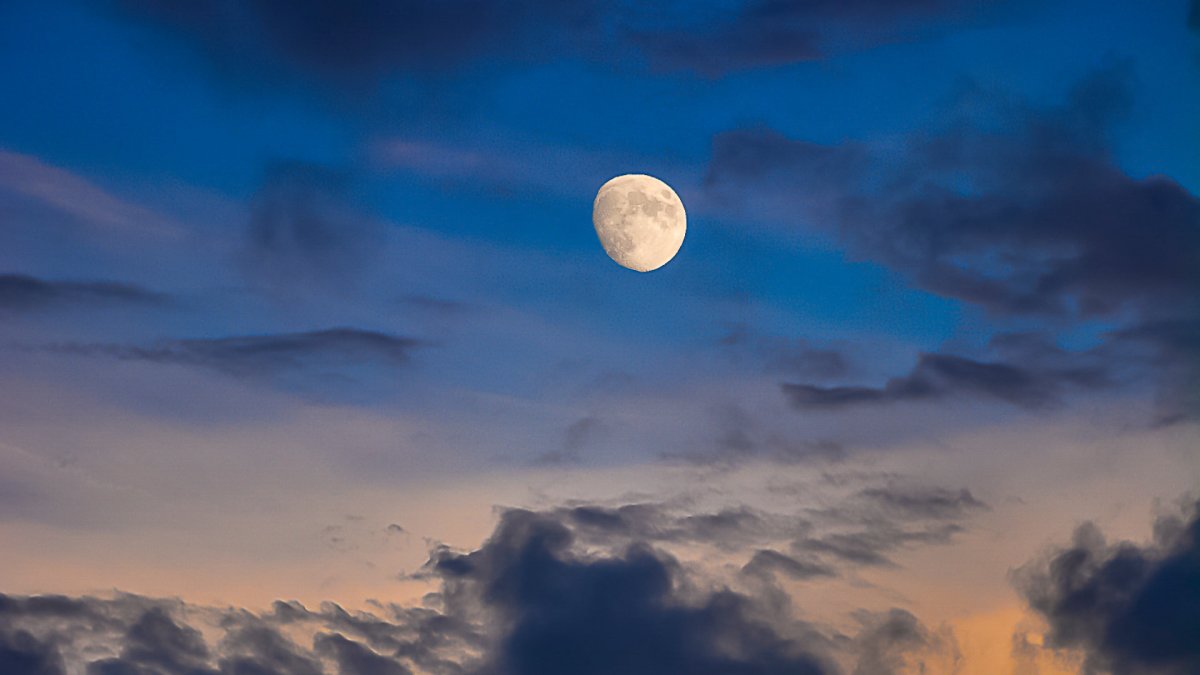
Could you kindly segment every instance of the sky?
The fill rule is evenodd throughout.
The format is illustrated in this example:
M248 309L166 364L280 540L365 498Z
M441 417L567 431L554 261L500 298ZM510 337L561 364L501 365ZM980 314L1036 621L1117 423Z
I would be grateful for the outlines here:
M1200 673L1200 83L1200 5L1194 0L665 0L506 0L7 0L0 16L0 672L49 674L642 675ZM641 275L607 258L590 220L597 188L625 173L648 173L672 185L687 209L687 237L672 263Z

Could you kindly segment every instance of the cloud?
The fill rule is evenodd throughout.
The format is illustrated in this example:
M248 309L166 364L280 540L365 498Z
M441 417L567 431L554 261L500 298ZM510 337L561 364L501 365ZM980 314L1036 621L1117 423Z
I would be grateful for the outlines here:
M663 453L663 458L669 460L682 460L692 464L725 468L729 468L753 461L767 461L782 464L796 464L804 462L834 462L844 459L846 451L842 444L826 439L811 440L795 438L766 429L761 421L740 405L732 404L718 407L710 414L717 428L714 446L709 449L679 453Z
M269 166L263 182L252 201L243 266L250 277L285 291L299 290L303 292L314 287L344 287L352 284L377 253L383 235L380 224L350 206L351 177L347 173L320 165L294 161L282 161Z
M838 576L836 572L830 567L822 563L806 560L801 560L771 549L763 549L756 552L748 563L742 567L742 572L751 576L772 577L778 573L794 580L805 580L814 578Z
M851 3L828 0L752 0L698 8L692 5L643 7L636 3L556 2L545 0L517 0L500 5L486 0L450 0L432 5L411 0L376 0L279 2L274 0L185 2L180 0L111 0L119 14L162 28L186 40L228 71L249 66L275 79L301 75L344 86L367 86L393 73L443 73L485 61L520 64L572 57L605 63L646 60L658 68L683 69L710 75L823 58L828 50L865 47L917 33L916 27L973 17L987 0L857 0Z
M43 162L35 157L0 149L0 191L5 197L6 219L16 215L24 215L25 209L19 208L22 200L27 200L49 209L60 217L66 216L69 221L85 225L88 231L100 239L111 240L116 236L137 238L144 244L146 239L178 241L183 231L182 225L169 218L145 208L125 201L77 174Z
M568 46L566 36L577 35L595 26L598 2L562 3L542 0L520 0L499 4L485 0L450 0L433 4L409 0L352 0L337 3L325 0L229 2L225 0L114 0L115 7L126 15L164 28L194 44L224 67L249 66L274 75L304 74L339 84L365 84L394 72L445 71L487 56L502 54L511 58L535 58Z
M577 536L586 541L598 541L610 545L616 542L701 543L729 549L803 535L810 530L811 524L803 518L793 515L768 513L745 506L730 507L710 512L682 512L663 503L631 503L617 506L584 504L558 508L552 513L576 530Z
M753 552L742 573L721 584L655 544L730 541L729 533L741 530L791 535L804 526L742 507L714 512L663 514L663 507L628 506L609 509L569 506L538 512L519 509L504 510L492 535L474 551L458 552L436 545L419 577L435 587L419 605L374 603L372 611L349 611L331 602L312 610L296 602L277 601L267 613L232 607L210 607L124 594L109 598L0 595L0 663L5 672L119 674L257 675L264 673L307 675L334 672L368 675L533 675L558 673L705 674L828 674L846 672L837 664L858 662L856 673L886 674L898 664L921 662L939 644L937 635L901 609L881 614L857 613L862 629L854 636L799 620L773 580L776 575L813 582L837 575L835 567L800 554L789 554L747 543L742 548ZM748 595L728 585L748 581L757 591Z
M859 145L820 146L765 130L737 130L718 136L706 181L717 194L754 189L766 175L772 192L787 184L786 199L793 210L833 226L854 254L884 263L929 291L974 304L996 315L1051 317L1071 320L1119 317L1130 312L1148 319L1192 310L1200 277L1200 199L1165 176L1131 177L1116 166L1108 140L1111 128L1131 106L1129 69L1119 64L1096 71L1076 84L1063 105L1040 109L1016 104L978 89L967 89L950 117L958 121L938 134L911 138L903 147L873 152ZM805 176L818 175L814 210Z
M345 675L410 675L411 671L398 663L393 659L379 654L359 643L348 639L339 634L320 634L314 641L314 649L319 654L330 655L338 665L339 672Z
M605 435L608 430L607 426L599 417L592 415L588 415L571 423L565 430L563 443L561 448L547 452L537 459L537 463L544 464L558 464L578 462L580 458L580 452L587 446Z
M965 488L956 490L889 479L885 485L862 488L835 508L815 511L810 516L814 522L814 531L793 541L790 550L805 555L819 555L845 563L872 566L891 566L895 564L887 554L916 545L938 545L950 543L964 528L961 523L990 507Z
M119 675L150 672L183 673L202 675L215 672L206 667L210 654L208 647L199 631L189 626L177 624L163 607L151 607L145 611L127 629L124 636L124 645L119 656L91 663L88 667L89 674L102 675Z
M981 361L947 354L926 353L920 356L915 366L908 374L890 379L881 387L851 386L821 386L806 384L785 383L780 386L794 407L807 410L837 409L869 404L883 404L940 399L965 395L995 399L1027 409L1043 408L1057 402L1059 389L1065 384L1094 384L1089 381L1080 381L1070 373L1042 372L1006 363Z
M1057 405L1068 393L1151 384L1161 390L1159 420L1185 419L1200 409L1193 397L1198 371L1167 364L1196 362L1197 342L1186 337L1198 310L1195 289L1200 287L1200 198L1166 176L1131 177L1118 166L1109 137L1133 104L1128 64L1112 63L1081 78L1058 105L1035 106L971 85L964 86L944 128L875 146L859 143L819 145L760 128L733 130L716 136L705 184L713 199L782 227L824 228L835 233L853 256L884 264L924 290L980 308L1002 326L1041 322L1041 334L1002 335L981 354L926 353L909 371L878 386L826 383L811 375L782 389L796 407L812 410L969 396L1034 409ZM1055 346L1061 335L1079 327L1110 326L1097 347L1071 352Z
M0 627L0 672L24 675L60 675L65 673L61 656L53 645L39 640L26 631L18 630L11 633Z
M48 346L47 350L62 353L209 368L240 377L259 377L312 366L345 366L367 363L381 363L400 367L410 363L412 352L425 344L420 340L380 332L350 328L334 328L316 331L168 341L149 347L105 344L63 344Z
M662 30L631 30L633 40L661 67L687 69L711 76L718 76L734 71L782 65L825 58L829 52L850 46L869 46L914 32L916 26L968 17L989 3L976 0L855 0L850 2L833 0L753 0L734 4L726 11L706 22Z
M0 311L24 312L63 306L156 306L169 302L168 296L130 284L101 281L52 281L19 274L0 274Z
M673 674L762 673L817 674L831 671L809 645L786 635L763 617L750 599L727 590L690 600L678 591L678 564L673 558L642 545L631 546L624 553L599 559L580 558L571 552L572 532L556 520L524 510L505 513L495 533L481 549L463 556L444 552L432 562L434 571L445 580L447 596L454 602L468 596L496 614L497 624L507 627L481 671L498 675L536 675L569 672L585 675L592 673Z
M733 357L747 357L759 362L766 372L820 378L832 378L845 376L850 370L849 358L839 350L815 346L802 339L793 339L757 334L744 324L736 324L718 341L718 345Z
M741 505L705 511L662 502L638 502L613 505L586 503L564 506L545 512L571 529L576 540L589 545L618 548L640 542L668 545L705 546L724 552L755 551L743 567L747 573L783 572L795 575L837 576L840 564L893 566L889 553L916 546L947 544L965 529L963 524L991 507L965 488L955 489L912 482L901 477L890 477L884 484L867 485L839 499L835 506L798 513L768 511Z
M895 608L886 612L876 613L858 612L857 618L864 626L854 639L855 649L860 655L853 675L888 675L912 672L956 672L960 654L953 634L946 631L935 632L930 630L915 616L907 611Z
M885 487L866 488L860 492L859 496L877 504L884 510L903 518L920 518L936 520L961 518L973 511L985 510L989 507L964 488L956 491L938 487L921 486L889 485Z
M1032 609L1041 614L1050 626L1044 642L1049 647L1083 650L1088 671L1167 675L1200 672L1200 502L1192 504L1184 517L1164 516L1155 523L1155 541L1145 547L1127 542L1109 545L1095 524L1083 524L1075 532L1071 543L1041 560L1035 560L1014 572L1014 583Z
M1187 22L1188 27L1194 31L1200 32L1200 0L1190 0Z

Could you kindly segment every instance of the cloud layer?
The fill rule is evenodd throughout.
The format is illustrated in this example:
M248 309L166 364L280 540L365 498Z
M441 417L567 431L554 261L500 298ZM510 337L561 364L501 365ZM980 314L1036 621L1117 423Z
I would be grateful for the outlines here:
M1200 671L1200 503L1192 503L1183 517L1165 515L1154 524L1155 541L1146 547L1127 542L1109 544L1094 523L1079 526L1070 544L1043 560L1036 561L1017 571L1016 585L1032 608L1046 618L1050 628L1045 643L1052 648L1078 648L1086 654L1088 671L1177 675Z

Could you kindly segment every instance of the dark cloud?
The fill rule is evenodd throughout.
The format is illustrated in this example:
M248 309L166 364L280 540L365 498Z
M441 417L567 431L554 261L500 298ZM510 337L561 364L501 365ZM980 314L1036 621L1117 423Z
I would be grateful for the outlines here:
M0 672L18 675L62 675L66 672L60 655L54 646L39 640L26 631L20 630L9 632L0 627Z
M769 577L779 574L794 580L806 580L814 578L837 576L837 572L832 568L822 563L809 560L802 560L771 549L761 549L754 554L748 563L743 566L742 573L754 576Z
M314 639L314 646L316 653L330 656L338 663L339 672L345 675L409 675L411 671L399 664L394 659L382 656L360 643L350 640L339 634L321 634Z
M958 356L926 353L921 355L911 373L888 380L882 387L846 386L827 387L807 384L784 383L780 386L794 406L803 409L835 409L867 404L878 404L939 399L967 395L994 399L1025 408L1041 408L1056 403L1059 389L1072 379L1000 362L986 362Z
M460 315L474 308L468 303L433 296L417 294L408 294L399 298L399 302L408 307L418 309L435 315L448 316Z
M835 532L816 537L797 540L792 545L792 550L805 554L825 554L841 561L862 565L877 566L895 566L888 554L915 544L929 545L946 544L965 529L959 524L949 523L922 526L917 528L906 528L891 522L878 521L867 525L863 529L847 532Z
M878 386L832 385L808 375L805 382L783 385L783 391L798 408L823 409L968 396L991 399L1030 409L1055 405L1069 392L1151 382L1163 391L1161 420L1178 419L1195 414L1196 367L1174 368L1167 363L1196 363L1200 350L1188 333L1200 306L1200 199L1166 176L1132 177L1118 167L1110 142L1112 131L1132 106L1130 68L1125 64L1109 64L1077 82L1061 105L1037 108L966 85L945 129L877 150L861 144L821 146L764 129L735 130L716 136L706 184L711 196L733 208L752 210L774 222L834 230L853 255L883 263L925 290L979 307L1001 321L1041 321L1043 334L1002 336L981 355L923 354L910 372ZM1098 346L1074 353L1054 346L1060 331L1104 321L1115 327Z
M169 300L167 296L131 284L97 281L51 281L21 274L0 274L0 312L9 311L16 312L33 311L61 306L91 307L96 306L152 306L166 304Z
M1200 32L1200 0L1191 0L1189 7L1187 22L1188 27L1194 31Z
M746 324L736 324L718 341L718 345L734 358L747 357L759 363L766 372L824 379L846 376L850 369L849 358L839 350L813 345L802 339L791 339L755 334Z
M580 539L610 544L633 541L684 544L689 543L713 545L719 548L732 549L805 535L811 528L811 524L799 516L769 513L744 506L726 508L711 512L684 512L663 503L634 503L615 506L587 504L562 507L551 512L573 528Z
M863 625L862 629L854 639L855 649L859 656L853 675L890 675L908 672L949 672L937 666L946 662L935 660L948 656L951 663L956 662L960 654L952 635L936 633L928 629L916 616L902 609L893 609L882 613L859 612L857 617Z
M219 647L223 656L219 664L220 672L235 675L270 675L275 673L290 675L322 675L323 669L320 663L309 655L304 654L300 648L274 628L256 618L251 619L245 614L238 614L231 620L225 620L229 631ZM234 627L242 623L248 624L241 627Z
M277 603L272 613L259 615L244 609L213 609L123 594L111 599L46 596L19 597L0 595L0 672L21 675L80 672L96 675L319 675L327 672L322 660L332 661L338 672L359 675L380 673L404 675L412 671L402 661L430 666L426 671L440 675L460 674L457 661L429 658L434 650L444 650L460 658L463 650L455 620L429 621L430 610L397 608L390 619L350 613L331 603L315 613L296 603ZM287 635L312 634L312 648L302 647ZM200 634L203 627L221 638L211 647ZM424 634L431 630L439 636L432 640Z
M965 18L989 3L981 0L752 0L731 5L727 11L702 24L663 30L632 30L634 41L660 66L691 70L712 76L753 68L776 66L819 59L840 47L853 46L859 47L898 37L919 25L931 22Z
M499 4L485 0L450 0L431 4L408 0L253 0L245 3L226 0L110 0L121 14L163 28L188 41L232 73L248 67L277 78L301 74L340 84L365 85L393 73L442 73L481 61L520 63L571 57L610 63L627 59L643 59L660 68L685 69L710 75L821 58L831 48L863 47L909 34L918 26L974 16L989 0L854 0L754 0L697 8L691 5L643 7L635 3L601 3L594 0L566 3L543 0L514 0Z
M891 553L913 547L948 544L964 530L964 522L991 508L968 490L916 484L890 478L885 484L863 487L842 500L834 507L807 511L801 514L771 512L740 506L705 512L664 503L646 502L617 505L577 504L546 512L571 529L575 538L589 545L617 548L639 542L709 546L726 552L757 551L744 566L749 573L782 572L800 576L837 575L837 564L892 566Z
M56 352L167 364L176 364L210 368L241 377L261 376L312 366L331 366L379 363L402 366L410 362L411 352L424 344L419 340L385 333L349 328L335 328L317 331L217 338L176 340L149 347L97 344L65 344L48 347Z
M1127 542L1109 545L1095 524L1086 524L1077 529L1070 545L1018 570L1014 575L1015 584L1032 608L1045 617L1050 627L1044 641L1048 647L1078 649L1086 654L1088 672L1107 671L1118 673L1176 675L1200 672L1200 503L1194 503L1185 518L1163 516L1155 524L1155 542L1144 547Z
M894 566L889 554L915 545L940 545L949 543L964 530L963 523L973 516L991 508L966 489L953 490L937 486L921 485L890 480L883 485L863 488L835 508L813 511L810 516L814 522L814 532L794 540L790 550L805 555L821 555L838 561L859 565Z
M935 636L905 611L858 616L863 628L855 637L798 620L774 580L778 577L813 582L836 575L836 568L802 553L790 554L748 543L739 550L755 551L736 579L759 589L748 595L721 584L695 583L701 573L653 544L728 542L733 532L750 531L768 537L793 536L807 527L742 507L707 513L666 513L662 506L629 505L625 507L564 507L543 512L506 510L489 540L467 554L436 547L420 578L438 586L419 607L376 603L374 611L348 611L330 602L313 611L297 602L278 602L265 614L237 608L209 608L130 595L110 598L0 595L0 671L20 674L82 672L92 675L316 675L330 671L354 675L528 675L572 673L801 675L844 672L834 663L858 661L857 673L887 673L894 663L917 663L917 652L935 646ZM926 513L926 507L897 509ZM876 498L860 495L855 498L865 503ZM962 496L945 501L973 502Z
M835 462L845 458L845 448L839 443L826 439L813 440L793 438L770 430L758 419L743 407L738 405L719 406L711 412L711 420L715 428L715 437L711 446L693 451L680 453L663 453L662 458L669 460L682 460L692 464L722 468L729 468L755 461L768 461L781 464L795 464L803 462Z
M216 675L215 671L207 667L210 652L200 632L190 626L177 624L163 608L155 607L145 611L128 629L124 637L124 647L118 657L94 662L88 665L88 675L114 675L164 673L187 675Z
M859 145L819 146L764 130L740 130L717 136L707 181L715 194L751 190L767 175L772 192L787 183L791 208L834 226L855 254L883 262L932 292L973 303L993 313L1075 319L1119 316L1124 312L1161 317L1195 309L1194 289L1200 285L1200 201L1177 183L1161 175L1135 179L1116 167L1108 141L1111 128L1131 106L1129 68L1118 64L1098 71L1076 85L1063 106L1043 109L1024 107L975 89L967 90L953 116L960 120L941 134L913 138L903 153L872 154ZM816 189L815 202L830 209L816 213L809 204ZM804 179L820 175L813 189Z
M1188 318L1144 322L1112 333L1109 337L1116 347L1125 351L1120 353L1121 358L1138 358L1160 374L1160 402L1157 423L1163 426L1200 416L1200 321Z
M559 464L577 462L581 459L580 453L586 446L604 436L607 431L607 427L601 419L593 415L580 418L566 427L562 447L543 454L536 461L540 464Z
M394 72L443 71L484 57L500 54L517 59L540 57L569 47L568 38L595 30L599 2L562 3L544 0L517 0L500 4L486 0L451 0L433 3L405 0L257 0L234 2L227 0L113 0L124 14L161 26L192 42L225 68L252 67L274 74L305 74L344 84L365 84Z
M382 229L375 220L351 207L351 178L346 172L305 162L288 161L276 163L268 168L265 179L252 201L244 266L250 278L285 291L304 292L313 288L337 288L351 286L373 259L382 240Z
M618 673L665 675L821 673L832 672L810 647L786 636L766 619L758 617L751 599L726 590L692 600L678 592L679 565L674 559L643 545L630 546L624 553L597 559L581 558L572 553L572 532L557 520L526 511L507 512L492 538L479 550L466 555L442 554L432 561L433 568L445 581L450 597L475 597L497 616L498 624L507 627L481 672L506 675Z
M938 487L889 485L885 487L868 488L861 491L860 496L899 517L908 519L919 518L935 520L954 519L962 518L970 512L988 509L987 505L973 496L970 491L964 488L956 491Z

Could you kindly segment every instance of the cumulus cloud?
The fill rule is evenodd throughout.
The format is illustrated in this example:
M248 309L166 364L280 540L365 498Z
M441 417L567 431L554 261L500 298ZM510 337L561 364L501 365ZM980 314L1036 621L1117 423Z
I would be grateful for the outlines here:
M678 563L666 554L638 544L620 554L599 559L583 558L571 553L572 533L562 523L535 513L510 510L484 548L466 555L442 554L433 563L433 569L445 580L447 597L452 603L481 601L506 629L485 661L482 673L525 675L564 673L698 674L711 673L831 673L814 647L774 626L747 597L725 590L691 599L680 589Z
M1200 503L1193 503L1184 516L1164 516L1155 523L1155 541L1143 546L1127 542L1109 544L1094 523L1083 524L1075 532L1070 544L1041 559L1032 562L1014 572L1014 583L1032 608L1045 618L1050 628L1044 639L1047 647L1083 650L1088 672L1173 675L1200 672Z
M666 514L663 507L627 505L610 509L578 505L540 511L504 510L493 533L479 548L465 553L436 545L419 577L435 587L421 605L375 604L371 611L350 611L330 602L314 610L295 602L276 602L269 611L210 607L124 594L112 597L0 596L0 669L17 674L83 672L90 674L227 675L350 673L368 675L530 675L570 673L814 675L851 672L875 675L896 672L900 664L923 662L931 649L946 650L936 634L905 611L856 615L863 628L854 635L800 620L774 581L777 576L814 583L837 574L835 566L810 554L787 553L742 542L749 558L737 578L700 582L702 571L676 557L662 545L727 543L733 530L758 531L760 536L794 535L808 526L744 508L705 513ZM928 502L970 504L969 494L932 491ZM857 497L889 512L895 508L876 496ZM753 593L736 589L738 580L752 582ZM926 507L899 509L924 514ZM933 517L948 517L941 505Z

